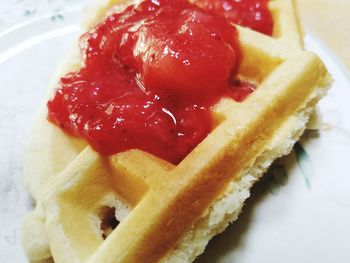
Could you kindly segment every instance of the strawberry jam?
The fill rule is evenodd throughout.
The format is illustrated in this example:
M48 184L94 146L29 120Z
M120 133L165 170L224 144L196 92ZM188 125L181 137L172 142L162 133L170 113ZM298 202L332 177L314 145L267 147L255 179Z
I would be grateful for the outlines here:
M95 28L83 35L80 40L83 62L80 70L66 75L62 77L53 97L48 103L48 119L72 135L84 138L97 151L104 155L112 154L132 149L141 149L176 164L180 162L190 151L208 135L212 128L211 106L224 96L230 96L240 102L255 89L252 85L235 80L235 75L241 59L237 31L224 18L184 0L145 0L139 4L127 7L123 12L111 15Z
M244 26L248 27L254 30L271 36L273 29L273 21L272 16L268 8L268 4L269 0L195 0L195 3L201 7L214 12L225 17L230 23L235 23Z

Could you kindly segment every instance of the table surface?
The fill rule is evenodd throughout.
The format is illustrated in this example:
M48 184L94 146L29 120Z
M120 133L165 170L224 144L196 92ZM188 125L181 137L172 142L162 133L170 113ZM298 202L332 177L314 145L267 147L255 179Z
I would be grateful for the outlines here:
M299 10L302 23L307 32L311 32L325 43L338 57L347 67L350 71L350 21L349 17L350 11L350 0L296 0Z

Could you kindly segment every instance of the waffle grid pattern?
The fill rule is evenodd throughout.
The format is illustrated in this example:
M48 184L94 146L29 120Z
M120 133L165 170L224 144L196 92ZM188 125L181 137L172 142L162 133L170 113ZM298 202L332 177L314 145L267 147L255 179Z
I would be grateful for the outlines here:
M307 107L318 87L325 86L328 75L323 63L313 54L300 49L301 43L297 21L291 1L275 0L270 4L275 20L276 39L271 38L244 28L239 27L240 40L244 57L239 73L239 78L251 80L257 84L257 90L242 103L237 103L229 99L223 99L212 109L217 126L177 167L137 149L106 158L101 157L79 140L68 138L59 129L48 123L42 121L46 112L40 117L37 127L39 137L45 130L46 138L34 138L26 178L27 184L33 196L39 202L36 211L29 215L25 222L25 229L39 232L46 236L24 245L29 256L33 260L49 257L48 244L56 262L156 262L167 256L188 229L204 216L217 199L223 196L230 182L240 179L245 170L252 166L260 155L267 149L271 140L289 118ZM101 211L107 207L114 207L120 224L105 235L101 229ZM107 1L88 13L97 21L90 20L92 25L101 19L101 15L118 1ZM69 71L79 66L79 58L73 56L64 67L62 72ZM30 235L25 232L24 239ZM34 167L41 162L42 166Z

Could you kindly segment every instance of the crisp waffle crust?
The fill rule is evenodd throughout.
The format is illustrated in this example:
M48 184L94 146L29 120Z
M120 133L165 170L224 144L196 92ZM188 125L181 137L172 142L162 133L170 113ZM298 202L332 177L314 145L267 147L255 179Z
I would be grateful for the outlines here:
M330 82L330 78L323 64L317 56L300 49L301 43L297 21L291 1L272 1L271 6L275 19L275 38L268 37L248 29L239 27L240 40L244 57L239 73L240 77L257 83L257 89L242 104L224 98L212 109L217 126L179 165L175 166L144 152L132 150L106 158L101 157L82 141L65 135L60 129L46 121L46 109L39 115L26 163L25 181L37 204L36 210L27 215L24 222L23 245L30 260L41 260L53 256L56 262L191 262L201 253L212 236L224 230L228 223L236 219L253 183L258 180L275 159L288 153L303 131L314 106L325 93ZM101 1L87 13L89 18L84 22L83 31L99 22L105 15L119 1ZM62 67L53 83L63 74L78 68L81 60L74 49ZM120 223L114 230L103 228L108 208L114 208L116 217Z

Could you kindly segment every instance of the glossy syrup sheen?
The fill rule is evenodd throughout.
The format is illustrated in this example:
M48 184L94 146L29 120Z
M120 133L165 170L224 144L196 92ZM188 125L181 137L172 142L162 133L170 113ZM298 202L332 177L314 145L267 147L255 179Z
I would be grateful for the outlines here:
M83 63L80 71L72 72L62 77L53 97L48 103L48 119L72 135L84 138L97 151L104 155L112 154L131 149L143 150L175 164L180 162L190 151L208 135L213 125L210 107L224 96L229 96L240 102L254 90L255 86L235 80L235 75L241 59L237 31L221 16L212 11L203 9L184 0L147 0L137 5L128 6L123 12L111 15L95 28L83 35L80 41Z

